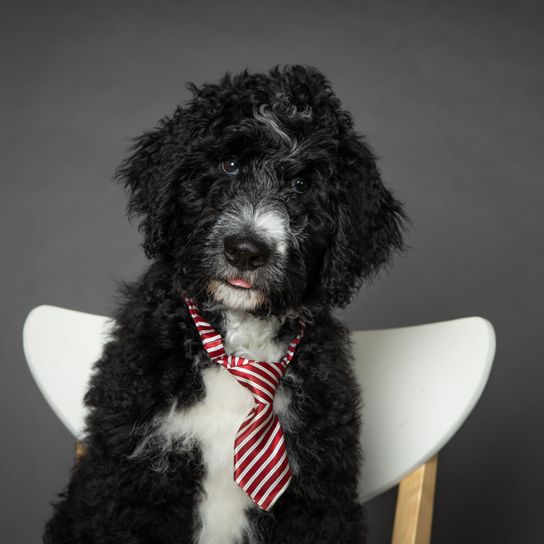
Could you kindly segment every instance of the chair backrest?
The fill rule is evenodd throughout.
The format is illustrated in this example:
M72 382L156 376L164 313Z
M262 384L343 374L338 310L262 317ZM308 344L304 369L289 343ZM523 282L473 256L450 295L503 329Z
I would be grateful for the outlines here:
M362 444L366 456L360 487L360 498L366 501L397 484L403 477L435 454L455 433L472 410L484 389L492 364L495 348L495 336L491 324L478 316L450 321L395 329L352 332L356 378L362 386L364 399ZM85 414L83 399L94 361L99 358L112 324L111 320L105 317L52 306L39 306L30 312L25 322L23 334L24 350L32 375L50 406L75 437L82 438Z

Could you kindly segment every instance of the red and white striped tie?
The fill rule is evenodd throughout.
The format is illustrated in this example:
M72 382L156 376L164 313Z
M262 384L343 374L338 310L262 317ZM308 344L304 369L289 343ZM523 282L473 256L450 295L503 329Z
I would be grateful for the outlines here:
M202 318L194 300L186 298L186 302L201 338L203 344L212 362L222 365L239 383L253 394L255 405L241 425L236 436L234 446L234 478L236 482L257 505L264 510L269 510L289 485L292 475L287 456L284 437L278 418L273 409L273 399L278 385L303 335L303 323L300 324L300 331L289 345L286 355L278 362L262 362L226 354L221 337L210 324Z

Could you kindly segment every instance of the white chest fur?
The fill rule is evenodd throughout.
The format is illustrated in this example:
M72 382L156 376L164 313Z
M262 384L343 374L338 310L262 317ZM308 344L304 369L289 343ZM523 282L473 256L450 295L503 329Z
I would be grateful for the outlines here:
M188 409L171 411L164 419L160 429L169 438L184 438L197 440L201 448L205 470L203 483L204 494L199 505L201 529L196 542L200 544L232 544L239 542L244 533L251 535L246 513L253 503L233 480L233 452L235 436L240 425L255 403L250 392L239 384L225 369L217 365L203 370L205 393L203 400ZM225 316L224 346L227 353L259 360L280 360L288 346L275 340L282 322L276 319L257 319L244 312L227 312ZM280 387L276 393L275 406L276 411L285 410L288 402Z

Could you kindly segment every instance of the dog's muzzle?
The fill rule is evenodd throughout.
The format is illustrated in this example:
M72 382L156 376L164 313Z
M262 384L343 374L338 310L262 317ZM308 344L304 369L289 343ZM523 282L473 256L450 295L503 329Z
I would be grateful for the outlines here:
M210 276L208 290L214 299L232 309L252 310L266 304L271 293L277 294L284 288L287 271L287 261L291 238L288 215L280 203L268 200L253 202L248 198L238 197L217 218L215 225L209 232L204 252L206 271Z

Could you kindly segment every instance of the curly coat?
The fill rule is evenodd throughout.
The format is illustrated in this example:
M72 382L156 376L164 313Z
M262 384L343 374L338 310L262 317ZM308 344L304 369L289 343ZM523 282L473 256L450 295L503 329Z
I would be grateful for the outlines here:
M195 298L210 322L226 335L226 316L233 305L264 323L275 317L281 325L277 340L291 338L299 317L306 322L305 336L281 383L289 401L287 413L280 414L294 479L270 512L246 508L246 529L232 541L263 543L364 543L365 528L363 510L357 499L357 481L361 459L359 439L361 397L351 369L348 331L330 314L332 309L346 305L364 281L373 276L402 246L402 207L381 182L373 152L354 129L351 115L343 110L328 81L315 68L292 66L272 69L268 74L225 75L218 84L189 85L194 98L137 140L130 156L116 173L129 192L128 214L139 218L150 266L140 279L123 287L112 336L95 368L85 402L88 408L85 443L88 452L74 468L68 487L57 504L43 536L46 544L81 543L189 543L197 541L203 529L198 507L206 492L202 484L207 470L200 441L168 442L156 434L157 415L192 408L206 398L205 372L209 365L181 294ZM258 214L281 225L277 240L265 224L262 236L270 246L270 262L254 270L236 272L252 284L259 296L251 298L224 283L233 273L233 267L223 259L223 233L254 221ZM240 167L235 177L217 167L235 156Z

